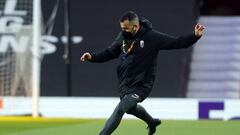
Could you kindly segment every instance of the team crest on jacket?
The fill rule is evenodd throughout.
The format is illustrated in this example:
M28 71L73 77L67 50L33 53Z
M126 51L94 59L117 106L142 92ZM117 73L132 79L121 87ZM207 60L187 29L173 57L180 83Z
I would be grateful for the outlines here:
M130 96L136 99L140 98L139 97L139 95L135 94L133 94Z
M144 41L142 39L140 42L140 47L143 48L144 46Z

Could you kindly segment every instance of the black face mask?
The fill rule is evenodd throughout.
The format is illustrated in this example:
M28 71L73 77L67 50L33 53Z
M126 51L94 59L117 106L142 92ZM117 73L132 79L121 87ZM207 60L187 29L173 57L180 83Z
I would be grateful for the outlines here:
M134 37L132 33L130 32L122 31L122 36L126 39L133 39Z

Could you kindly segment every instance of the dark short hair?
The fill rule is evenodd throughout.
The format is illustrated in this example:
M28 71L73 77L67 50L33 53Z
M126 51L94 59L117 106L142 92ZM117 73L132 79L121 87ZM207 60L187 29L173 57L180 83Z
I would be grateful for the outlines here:
M125 13L120 17L119 22L124 22L126 20L132 21L138 19L138 15L134 12L133 11L129 11Z

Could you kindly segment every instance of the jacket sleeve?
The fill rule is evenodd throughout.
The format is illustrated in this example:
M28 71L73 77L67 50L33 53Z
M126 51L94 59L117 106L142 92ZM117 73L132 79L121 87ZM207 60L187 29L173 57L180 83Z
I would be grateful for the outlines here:
M165 34L161 33L157 33L159 34L158 37L158 44L157 46L158 50L165 50L176 49L187 48L191 46L198 41L201 37L195 36L195 34L193 33L183 36L175 37Z
M109 47L102 51L95 53L91 53L92 57L93 58L89 61L92 62L97 63L101 63L114 59L114 58L118 58L118 57L121 53L121 45L119 41L119 37L117 37L112 43Z

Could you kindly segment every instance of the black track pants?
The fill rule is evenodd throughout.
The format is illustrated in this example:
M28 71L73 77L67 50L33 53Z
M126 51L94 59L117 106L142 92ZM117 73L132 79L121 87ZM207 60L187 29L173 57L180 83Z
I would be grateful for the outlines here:
M111 135L111 134L118 126L119 125L122 118L125 113L131 114L141 119L147 123L148 124L150 124L153 120L153 119L146 111L141 105L138 105L139 102L141 102L141 100L138 95L134 94L128 94L123 97L119 103L110 117L105 124L105 125L101 132L100 131L100 135Z

